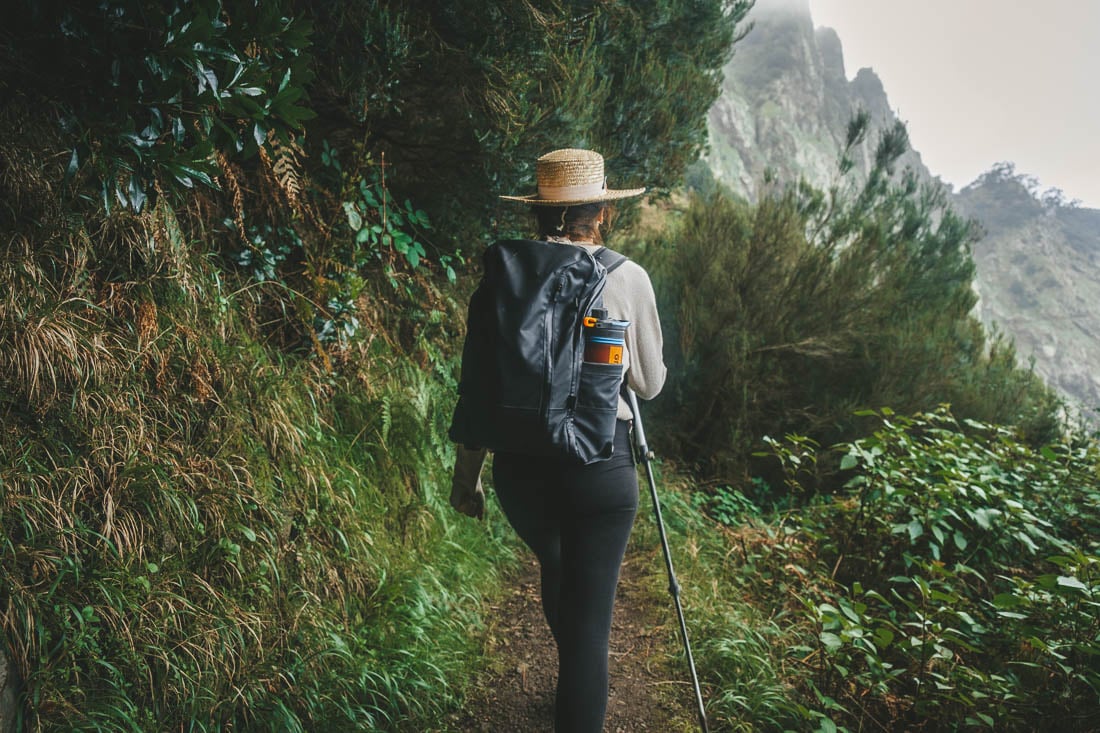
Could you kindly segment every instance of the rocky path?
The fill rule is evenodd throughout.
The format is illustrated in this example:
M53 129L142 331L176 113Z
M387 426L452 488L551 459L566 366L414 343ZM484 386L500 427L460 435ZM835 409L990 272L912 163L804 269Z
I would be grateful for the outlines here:
M551 732L557 661L553 641L541 611L538 592L538 570L534 558L526 561L521 575L512 582L513 592L492 610L487 653L494 661L477 684L477 691L462 714L448 722L447 730L477 733L546 733ZM628 551L620 581L610 643L610 692L604 733L632 733L648 731L663 733L691 730L690 687L681 681L670 679L670 660L664 647L675 631L675 610L656 605L653 592L643 585L651 563L660 562L658 557Z

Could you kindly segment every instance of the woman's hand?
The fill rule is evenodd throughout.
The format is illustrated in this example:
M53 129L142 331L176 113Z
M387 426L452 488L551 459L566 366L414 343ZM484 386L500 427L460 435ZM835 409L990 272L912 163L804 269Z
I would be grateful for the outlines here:
M485 496L480 477L480 473L487 453L486 449L469 449L459 444L456 448L456 460L452 480L450 503L453 508L465 515L480 519L484 517Z

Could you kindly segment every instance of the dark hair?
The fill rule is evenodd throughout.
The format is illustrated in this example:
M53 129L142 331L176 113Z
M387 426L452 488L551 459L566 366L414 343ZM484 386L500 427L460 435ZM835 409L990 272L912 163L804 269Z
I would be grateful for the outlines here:
M540 238L557 237L565 236L574 241L591 241L597 244L602 244L602 236L596 221L601 212L609 207L604 203L591 203L565 207L553 206L537 206L533 207L538 222L538 234Z

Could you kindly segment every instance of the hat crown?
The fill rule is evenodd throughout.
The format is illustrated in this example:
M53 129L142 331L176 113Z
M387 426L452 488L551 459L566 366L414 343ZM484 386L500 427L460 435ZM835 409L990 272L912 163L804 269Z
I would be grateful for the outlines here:
M501 195L502 199L535 205L554 206L568 206L592 203L602 203L640 195L645 192L645 188L611 190L607 189L603 156L597 152L585 149L567 148L552 151L541 156L536 161L537 194L523 196Z
M576 198L599 195L606 190L606 182L603 156L594 151L579 149L559 149L539 157L536 162L536 173L537 185L540 198L549 199Z

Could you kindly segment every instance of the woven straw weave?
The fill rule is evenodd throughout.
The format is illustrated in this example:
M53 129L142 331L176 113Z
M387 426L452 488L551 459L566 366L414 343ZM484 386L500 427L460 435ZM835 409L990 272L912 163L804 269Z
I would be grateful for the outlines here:
M550 205L563 206L602 202L637 196L645 192L645 188L615 190L605 189L604 162L603 156L594 151L568 148L553 151L538 158L536 162L536 177L540 191L576 187L594 187L600 192L573 198L550 198L538 193L526 196L501 196L502 199L537 205Z
M593 151L574 149L563 149L548 153L537 159L536 167L538 184L545 186L561 186L600 183L604 181L604 161L601 155Z

